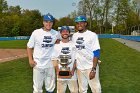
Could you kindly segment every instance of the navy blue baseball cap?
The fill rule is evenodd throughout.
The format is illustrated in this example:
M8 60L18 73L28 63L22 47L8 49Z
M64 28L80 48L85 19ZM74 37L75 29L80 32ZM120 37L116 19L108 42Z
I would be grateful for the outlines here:
M70 29L69 26L62 26L60 30L61 33L63 30L68 30L70 33Z
M54 17L50 14L49 13L43 16L43 18L44 21L49 21L53 22L54 21Z

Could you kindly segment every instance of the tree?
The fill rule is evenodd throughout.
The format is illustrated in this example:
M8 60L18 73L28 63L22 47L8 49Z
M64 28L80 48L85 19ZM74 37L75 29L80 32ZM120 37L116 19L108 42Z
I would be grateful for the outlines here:
M81 13L82 14L88 17L89 17L89 26L91 30L92 26L92 23L94 15L94 14L95 0L81 0L79 3L79 7L80 11L79 9L79 15Z
M14 25L11 31L11 36L19 36L21 34L19 34L21 29L20 28L20 24L14 24Z
M72 11L68 16L69 18L74 19L77 15L77 13L75 9L73 13Z
M135 9L136 14L140 17L140 1L138 0L133 0L132 2L133 6Z
M94 26L95 28L94 24L95 26L96 24L96 30L99 26L99 30L102 30L101 27L105 26L103 27L107 26L103 24L108 23L109 13L111 12L109 12L111 7L111 3L110 0L81 0L79 3L78 7L79 6L78 10L79 8L78 13L81 14L86 15L88 17L89 21L89 29L93 29ZM97 23L92 23L95 22Z
M21 10L20 6L10 6L8 10L8 13L11 15L21 15Z
M0 0L0 14L6 12L8 9L7 1L3 0Z
M78 6L78 10L77 15L85 15L85 17L87 12L86 7L83 0L81 0L80 2L79 0Z
M32 31L38 28L42 27L42 18L41 13L37 10L23 10L23 12L21 16L21 30L20 35L31 35Z
M74 25L74 20L68 17L64 17L59 19L58 27L61 26L65 26L63 25L69 26Z
M127 29L127 22L126 22L128 20L128 16L127 16L129 13L131 11L130 4L129 4L128 0L116 0L115 2L116 2L116 5L118 5L116 6L116 11L115 12L116 12L116 25L124 25L123 27L124 27L124 29L122 29L123 31L126 31L124 29ZM117 30L118 28L116 28ZM119 26L116 26L119 27ZM122 27L122 26L121 27ZM121 30L121 29L120 29Z

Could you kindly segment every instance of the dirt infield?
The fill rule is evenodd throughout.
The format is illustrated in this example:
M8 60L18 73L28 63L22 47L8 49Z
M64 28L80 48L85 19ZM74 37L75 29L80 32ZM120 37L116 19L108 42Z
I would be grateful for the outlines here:
M27 54L26 49L0 49L0 63L3 62L4 62L16 59L20 58L27 57Z

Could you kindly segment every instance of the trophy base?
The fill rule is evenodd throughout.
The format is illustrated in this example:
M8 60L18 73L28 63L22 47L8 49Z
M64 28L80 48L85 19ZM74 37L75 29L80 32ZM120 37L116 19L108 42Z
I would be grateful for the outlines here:
M59 78L71 78L71 74L70 71L59 71L58 79Z

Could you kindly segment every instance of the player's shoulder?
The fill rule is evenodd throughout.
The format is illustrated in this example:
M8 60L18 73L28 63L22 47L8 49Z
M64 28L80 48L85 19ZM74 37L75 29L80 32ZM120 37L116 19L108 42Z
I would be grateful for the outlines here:
M42 31L41 30L43 29L39 28L41 29L35 29L32 33L33 35L37 35L41 33Z
M73 45L74 43L72 41L68 41L70 42L68 43Z
M92 34L96 35L96 33L90 30L87 30L86 33Z
M96 36L97 34L96 33L89 30L87 30L86 33L87 34L90 36Z
M54 48L56 48L60 46L60 44L54 44Z
M79 32L75 32L72 36L73 38L78 36L79 34Z
M59 32L55 30L56 29L51 29L52 32L57 32L55 33Z
M69 46L71 47L75 47L75 45L73 41L69 41Z
M54 45L54 47L58 48L62 47L63 44L61 40L60 42Z
M76 32L72 35L76 35L80 32Z
M51 33L54 34L59 34L59 32L53 29L51 29Z
M54 47L55 52L56 51L60 51L60 50L62 47L60 43L59 44L55 44Z
M39 33L40 31L44 31L43 30L41 27L40 29L36 29L32 32L35 33Z

